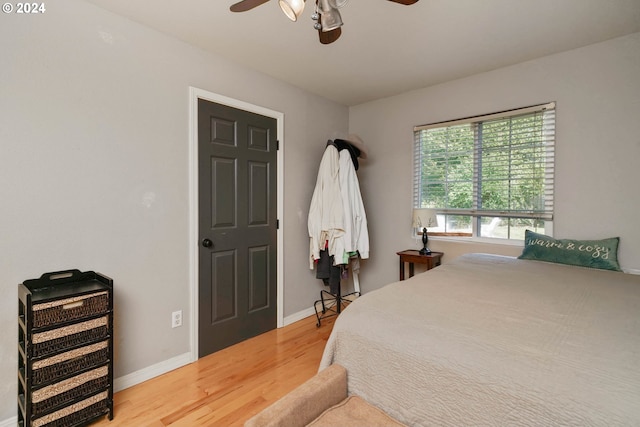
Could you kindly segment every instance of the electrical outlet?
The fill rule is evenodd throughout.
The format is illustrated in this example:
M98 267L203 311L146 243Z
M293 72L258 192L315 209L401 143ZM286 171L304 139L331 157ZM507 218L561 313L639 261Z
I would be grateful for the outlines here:
M182 310L177 310L179 311L174 311L172 314L172 328L174 328L182 326Z

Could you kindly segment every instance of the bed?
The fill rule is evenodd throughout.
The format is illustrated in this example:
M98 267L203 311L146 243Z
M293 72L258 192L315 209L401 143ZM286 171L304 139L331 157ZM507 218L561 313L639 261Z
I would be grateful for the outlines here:
M407 425L418 426L623 426L640 425L640 276L610 271L486 254L467 254L447 264L365 294L348 306L336 321L323 355L320 370L336 362L348 370L348 394L358 395Z

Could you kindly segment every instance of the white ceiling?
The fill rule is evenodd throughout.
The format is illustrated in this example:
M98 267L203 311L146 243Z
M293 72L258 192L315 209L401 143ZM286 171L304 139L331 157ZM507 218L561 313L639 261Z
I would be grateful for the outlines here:
M640 0L422 0L409 7L382 0L351 0L340 10L344 22L341 39L330 45L321 45L311 19L313 1L309 1L302 17L296 22L289 21L281 11L276 0L272 0L248 12L232 14L228 7L237 0L85 0L98 6L199 47L218 54L309 91L349 106L415 89L432 85L640 31Z

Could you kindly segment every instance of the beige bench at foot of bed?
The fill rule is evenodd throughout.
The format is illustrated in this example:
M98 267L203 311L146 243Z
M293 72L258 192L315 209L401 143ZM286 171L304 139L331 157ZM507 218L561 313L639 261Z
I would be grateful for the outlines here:
M380 409L369 404L359 396L347 396L347 372L344 367L334 364L320 372L304 383L247 421L244 427L298 427L311 426L315 427L338 426L397 427L405 425L395 420Z

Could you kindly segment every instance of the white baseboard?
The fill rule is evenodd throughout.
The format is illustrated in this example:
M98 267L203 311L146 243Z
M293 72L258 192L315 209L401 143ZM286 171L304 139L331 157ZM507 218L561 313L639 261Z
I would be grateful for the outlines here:
M118 378L114 379L114 393L133 386L171 371L186 365L192 362L191 357L191 353L186 353L158 363Z
M313 306L309 308L301 311L288 316L284 318L284 326L286 326L313 315L315 315L315 310Z
M17 426L18 422L18 420L17 416L4 420L5 421L0 421L0 427L13 427Z

